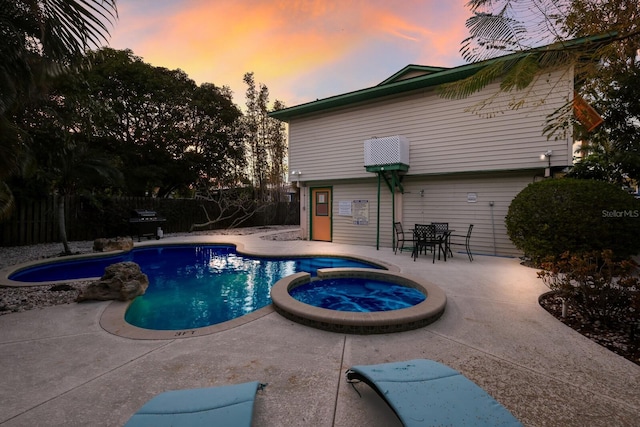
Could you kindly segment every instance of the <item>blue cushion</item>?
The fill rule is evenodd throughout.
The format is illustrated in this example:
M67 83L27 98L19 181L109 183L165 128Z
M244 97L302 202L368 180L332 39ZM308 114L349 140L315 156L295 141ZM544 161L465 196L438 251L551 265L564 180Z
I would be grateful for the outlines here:
M506 409L481 388L455 370L434 361L419 359L407 361L375 365L355 366L348 371L347 376L349 380L359 379L368 383L384 398L406 427L442 425L453 426L521 426L520 422Z
M259 383L255 381L241 384L204 388L169 391L160 394L150 400L137 411L127 422L126 427L157 426L251 426L254 399Z

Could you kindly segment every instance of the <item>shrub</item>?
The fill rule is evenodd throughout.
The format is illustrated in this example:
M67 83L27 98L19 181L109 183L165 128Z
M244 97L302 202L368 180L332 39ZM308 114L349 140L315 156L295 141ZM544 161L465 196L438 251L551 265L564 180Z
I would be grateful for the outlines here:
M626 318L632 319L632 323L636 324L639 320L638 303L640 299L640 282L637 275L638 264L631 260L614 261L613 254L609 249L601 252L592 252L578 256L565 253L558 259L542 262L543 271L538 272L538 277L542 279L549 288L559 293L565 301L589 320L610 323Z
M509 208L506 220L507 233L515 246L536 262L550 256L557 258L564 252L579 254L608 249L612 251L615 258L627 258L640 252L640 202L631 195L611 184L600 181L564 178L545 180L530 184L514 198Z

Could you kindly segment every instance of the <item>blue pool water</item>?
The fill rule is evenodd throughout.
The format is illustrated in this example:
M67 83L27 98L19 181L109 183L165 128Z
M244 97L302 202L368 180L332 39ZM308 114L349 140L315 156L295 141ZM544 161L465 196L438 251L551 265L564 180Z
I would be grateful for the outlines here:
M333 310L353 312L373 312L395 310L410 307L418 304L425 300L426 296L417 289L378 280L363 278L335 278L323 280L316 280L296 287L289 292L291 296L297 300L314 306Z
M80 279L90 277L101 277L106 266L117 262L132 261L140 265L141 270L149 277L149 286L145 294L136 298L125 313L125 320L129 323L142 328L158 330L178 330L198 328L221 323L247 314L270 304L270 289L281 278L302 271L308 272L314 277L318 268L362 267L367 268L382 268L376 265L348 258L332 257L310 257L268 258L247 256L236 253L235 247L227 245L171 245L136 248L124 254L50 263L19 271L9 277L13 280L31 282Z

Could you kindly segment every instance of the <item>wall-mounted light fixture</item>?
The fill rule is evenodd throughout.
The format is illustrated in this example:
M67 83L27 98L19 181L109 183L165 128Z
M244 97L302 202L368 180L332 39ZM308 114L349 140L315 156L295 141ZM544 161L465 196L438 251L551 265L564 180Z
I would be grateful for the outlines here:
M300 170L291 170L290 174L292 178L292 180L297 181L299 181L302 174L302 171Z
M548 150L545 152L540 154L540 160L545 161L543 160L548 160L548 165L545 169L545 177L550 177L551 175L551 157L553 154L552 150Z

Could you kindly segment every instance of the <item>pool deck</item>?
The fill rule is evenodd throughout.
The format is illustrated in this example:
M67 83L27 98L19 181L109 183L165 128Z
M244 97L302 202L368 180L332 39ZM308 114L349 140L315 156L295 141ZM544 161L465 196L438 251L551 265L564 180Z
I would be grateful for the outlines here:
M200 236L162 239L161 244L179 241L239 243L251 252L272 255L330 254L366 257L394 265L401 273L424 278L442 287L448 299L444 315L434 323L413 331L376 335L350 335L313 329L293 322L269 310L247 322L206 335L165 339L129 339L105 331L99 323L110 302L93 302L59 306L0 316L0 426L121 426L145 401L165 390L213 386L257 380L268 385L258 392L254 409L254 426L401 426L391 410L364 384L355 385L361 396L345 380L345 372L350 366L424 358L447 364L475 382L513 413L526 426L637 426L640 415L640 367L607 350L565 326L539 306L537 298L547 290L533 269L519 265L519 260L477 255L471 264L464 253L433 264L428 256L413 261L409 253L394 255L391 249L318 242L263 240L258 234L242 236Z

